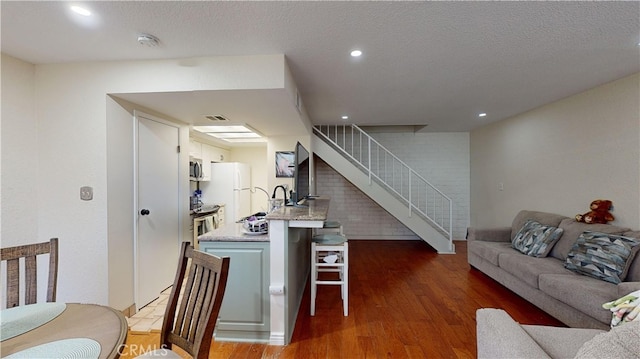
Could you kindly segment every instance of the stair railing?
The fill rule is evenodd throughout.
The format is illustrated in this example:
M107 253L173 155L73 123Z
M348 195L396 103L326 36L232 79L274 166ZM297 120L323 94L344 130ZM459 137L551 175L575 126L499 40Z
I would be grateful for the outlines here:
M452 247L452 229L453 217L452 200L377 141L357 126L358 125L314 125L314 133L326 141L363 171L369 178L369 184L375 180L406 204L409 216L416 212L428 219L433 225L448 237L450 245Z

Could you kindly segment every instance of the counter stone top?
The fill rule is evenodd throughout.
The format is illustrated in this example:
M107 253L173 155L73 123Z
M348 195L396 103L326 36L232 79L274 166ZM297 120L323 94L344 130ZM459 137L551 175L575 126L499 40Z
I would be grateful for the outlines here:
M273 212L267 214L265 218L268 220L284 220L293 221L297 220L304 221L322 221L326 220L329 207L329 198L318 198L317 199L305 201L304 206L284 206Z
M197 237L199 242L229 242L233 241L238 242L269 242L269 235L267 234L254 235L246 234L244 229L242 223L235 223L231 225L225 225L212 231L203 234Z

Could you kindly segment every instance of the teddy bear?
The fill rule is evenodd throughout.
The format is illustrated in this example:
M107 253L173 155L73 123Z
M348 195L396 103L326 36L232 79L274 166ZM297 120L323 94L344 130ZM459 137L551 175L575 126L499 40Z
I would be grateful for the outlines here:
M576 221L580 222L584 222L589 224L598 223L605 224L610 221L614 221L614 216L608 211L613 210L613 206L611 201L598 199L591 202L590 207L591 211L584 214L577 214L575 217Z

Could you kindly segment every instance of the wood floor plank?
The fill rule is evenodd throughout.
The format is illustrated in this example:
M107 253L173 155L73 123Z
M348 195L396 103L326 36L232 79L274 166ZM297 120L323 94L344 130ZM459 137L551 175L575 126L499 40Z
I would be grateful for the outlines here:
M285 346L272 346L261 344L213 342L210 358L284 359L295 358L466 358L476 358L475 311L482 307L502 308L521 323L558 326L564 325L477 270L469 267L466 260L466 242L456 242L456 254L439 255L423 241L376 241L350 240L350 270L349 317L343 317L339 286L320 286L318 290L315 317L309 315L310 298L308 285L305 291L291 342ZM147 346L159 341L159 334L154 336L128 335L127 345ZM132 356L122 355L126 359Z
M275 346L265 345L264 351L260 357L262 359L274 359L293 358L293 356L289 356L285 353L287 348L288 347L282 346Z
M214 340L210 354L210 358L223 359L231 357L235 349L238 344L233 342L223 342Z
M405 351L408 359L422 359L427 357L420 347L421 346L413 345L408 345L406 346L405 347Z

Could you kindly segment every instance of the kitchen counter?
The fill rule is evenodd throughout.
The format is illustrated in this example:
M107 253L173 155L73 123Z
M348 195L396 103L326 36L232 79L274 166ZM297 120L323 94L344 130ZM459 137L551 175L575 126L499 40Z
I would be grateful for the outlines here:
M263 234L258 235L250 234L246 234L242 224L240 223L235 223L231 225L225 225L212 231L203 234L198 237L198 242L265 242L269 242L269 234Z
M329 206L329 199L323 198L319 198L314 200L306 200L305 207L283 206L275 211L270 213L265 217L268 221L279 220L289 221L289 227L318 227L316 226L308 226L308 222L316 222L321 224L327 217ZM198 242L214 241L215 242L229 241L244 242L269 242L269 234L254 235L246 233L241 223L235 223L231 225L226 225L214 230L198 236Z
M329 199L325 198L319 198L312 200L306 200L303 206L282 206L277 210L266 215L266 219L269 220L303 221L322 221L326 220L329 207Z

